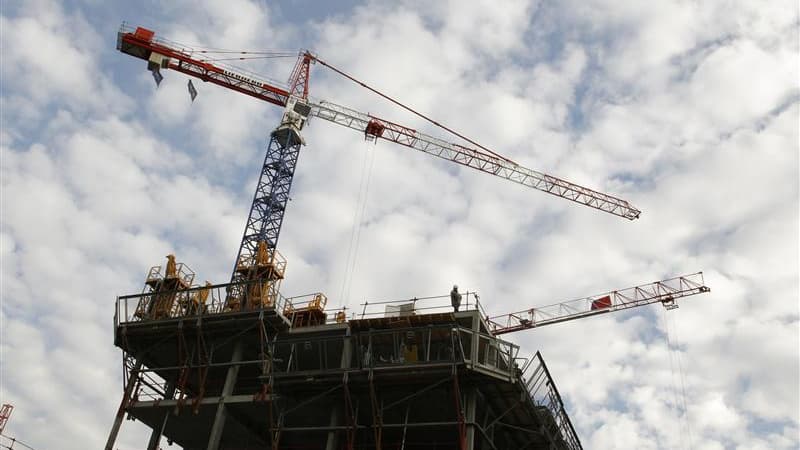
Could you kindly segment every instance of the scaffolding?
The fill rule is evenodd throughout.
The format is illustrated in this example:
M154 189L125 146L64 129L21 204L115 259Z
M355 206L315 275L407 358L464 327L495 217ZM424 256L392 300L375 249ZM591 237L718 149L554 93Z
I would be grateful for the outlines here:
M438 297L366 304L347 321L342 314L325 314L321 293L288 300L278 293L270 303L246 302L248 309L226 308L230 293L260 292L252 286L262 281L253 281L153 292L117 297L114 343L123 350L123 396L106 448L112 449L124 417L143 422L153 430L147 449L157 449L162 436L186 449L427 449L578 449L582 447L540 353L524 359L518 346L491 334L478 300L466 293L468 306L456 313ZM208 299L203 308L173 307L168 314L148 315L136 314L169 294L175 305L189 304L204 291ZM298 320L298 311L314 312L315 321Z

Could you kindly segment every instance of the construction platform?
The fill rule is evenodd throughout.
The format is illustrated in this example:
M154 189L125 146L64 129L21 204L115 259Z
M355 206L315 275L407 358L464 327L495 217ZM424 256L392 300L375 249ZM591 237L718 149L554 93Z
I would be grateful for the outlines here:
M226 297L231 291L248 292L247 287L226 284L175 291L176 305L187 304L204 290L211 301L201 308L174 308L170 316L142 314L164 291L118 297L115 319L115 344L124 351L124 395L108 443L112 446L124 417L142 422L154 430L147 448L158 449L161 437L186 449L469 449L582 449L555 386L538 351L531 359L519 357L519 347L490 334L479 303L475 300L462 311L415 300L399 305L373 304L356 316L345 319L343 314L325 315L312 326L294 317L308 298L310 308L319 297L287 299L280 296L268 306L252 302L249 310L226 310Z

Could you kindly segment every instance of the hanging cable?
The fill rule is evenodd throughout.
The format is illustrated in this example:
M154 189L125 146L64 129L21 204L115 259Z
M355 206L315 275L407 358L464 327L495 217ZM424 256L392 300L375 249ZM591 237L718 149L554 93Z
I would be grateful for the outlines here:
M688 417L688 409L686 399L686 395L685 380L683 368L681 352L677 351L677 356L680 379L684 414L684 418L686 423L687 435L689 443L689 450L693 448L692 435L690 421ZM675 336L675 340L678 341L679 339L677 331L677 325L673 325L673 333Z
M280 58L286 58L286 56L254 56L252 57L240 57L218 58L207 58L201 59L201 61L208 62L230 61L251 60L275 59Z
M683 428L683 415L680 411L680 403L678 397L678 392L676 380L676 374L674 366L674 362L673 353L670 336L668 316L666 308L663 308L665 329L665 340L670 366L671 375L670 378L670 384L672 395L672 402L673 410L678 419L677 423L679 428L678 433L680 446L681 450L685 448Z
M15 449L14 445L18 444L26 448L31 450L35 450L34 448L19 440L15 438L2 434L0 434L0 436L10 440L11 442L10 446L2 444L0 444L0 447L13 450Z
M361 232L363 227L364 219L368 198L372 172L375 156L375 149L371 152L367 151L369 155L369 166L367 170L365 188L364 186L363 200L361 206L361 210L359 215L358 224L355 242L355 249L353 253L350 282L347 289L346 296L349 298L352 285L352 280L355 273L358 258Z
M314 56L314 60L326 67L332 70L338 74L354 82L402 108L438 127L474 145L497 158L499 158L512 164L519 165L513 161L496 153L448 127L413 109L401 103L393 98L362 82L342 71L330 65Z
M348 243L348 249L344 267L344 271L340 293L340 301L343 306L346 298L346 293L349 291L348 286L348 280L351 276L350 271L352 255L358 227L360 226L359 213L361 207L363 187L366 177L367 164L369 156L369 152L365 151L362 163L360 174L358 192L354 209L350 237Z

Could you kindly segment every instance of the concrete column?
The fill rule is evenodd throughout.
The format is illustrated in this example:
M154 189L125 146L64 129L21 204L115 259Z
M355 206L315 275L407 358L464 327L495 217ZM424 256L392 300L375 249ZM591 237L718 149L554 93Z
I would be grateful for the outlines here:
M208 442L207 450L218 450L224 426L227 416L225 401L232 395L238 375L239 367L237 363L241 361L243 344L239 339L234 345L231 361L232 365L228 369L214 420Z
M477 388L473 387L470 387L467 392L466 398L465 409L466 435L466 450L473 450L475 447L475 427L477 403Z
M479 350L480 338L479 340L480 328L480 315L477 311L473 313L472 318L471 355L470 355L472 367L475 367L478 362Z
M352 351L352 347L350 333L349 327L343 340L343 348L340 363L340 367L343 369L347 369L351 367ZM337 426L340 420L339 418L341 409L334 404L331 409L331 414L329 424L332 427ZM336 433L333 431L329 431L327 435L326 450L336 450Z

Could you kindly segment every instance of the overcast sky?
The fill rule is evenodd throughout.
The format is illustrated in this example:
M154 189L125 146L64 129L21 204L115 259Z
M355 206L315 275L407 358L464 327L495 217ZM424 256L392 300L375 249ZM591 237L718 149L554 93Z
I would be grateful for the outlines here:
M385 142L365 143L361 134L317 120L309 123L279 244L288 261L285 296L325 291L332 305L355 307L365 300L446 294L453 283L478 292L491 313L513 311L702 270L712 293L680 301L680 309L666 313L659 305L507 335L528 353L542 351L585 448L692 449L797 449L799 444L798 223L798 12L796 2L782 1L393 1L346 2L213 0L124 2L31 0L2 2L2 148L0 402L16 406L5 432L40 450L100 448L106 440L121 394L121 352L113 344L114 297L142 291L145 272L171 252L197 272L199 280L228 281L269 133L280 118L280 108L198 81L198 100L190 103L184 75L168 71L158 90L142 61L115 51L116 31L123 19L179 42L239 50L296 50L303 48L520 163L625 198L643 211L640 219L630 222ZM311 75L311 95L427 130L421 122L316 64ZM148 431L139 423L125 422L117 447L123 450L143 448ZM294 60L284 59L244 66L271 78L286 80Z

